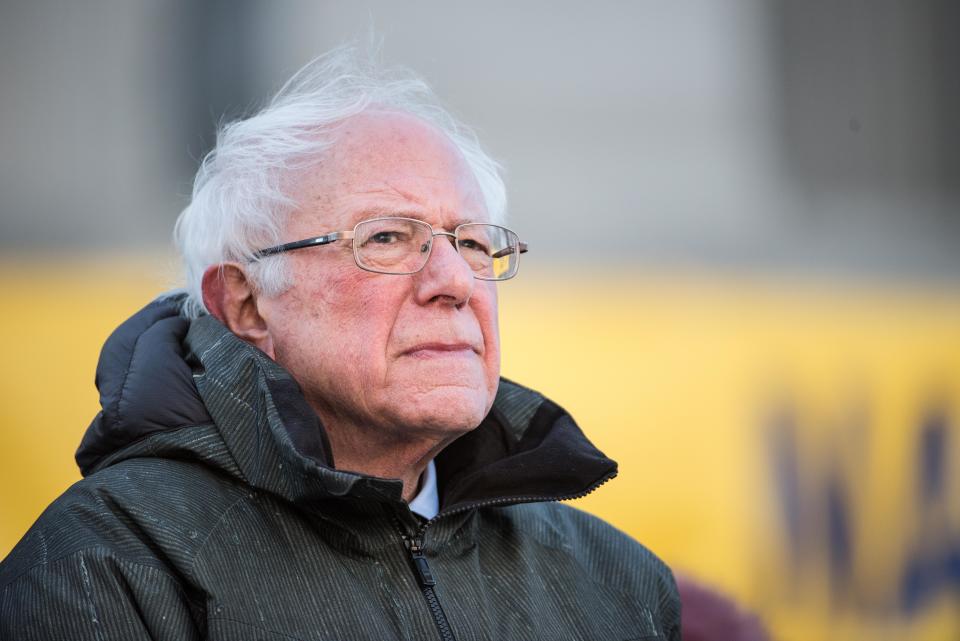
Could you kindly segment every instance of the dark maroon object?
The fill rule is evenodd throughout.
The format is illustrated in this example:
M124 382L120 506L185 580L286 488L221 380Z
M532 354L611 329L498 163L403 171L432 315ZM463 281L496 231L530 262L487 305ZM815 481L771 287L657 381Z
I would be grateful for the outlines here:
M740 608L729 598L686 577L680 575L676 577L682 605L681 620L683 641L770 641L770 637L756 616Z

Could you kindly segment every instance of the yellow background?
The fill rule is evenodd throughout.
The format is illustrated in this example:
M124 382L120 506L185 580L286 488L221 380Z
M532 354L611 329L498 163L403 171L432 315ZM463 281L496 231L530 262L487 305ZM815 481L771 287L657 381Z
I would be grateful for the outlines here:
M916 612L905 611L897 594L905 561L917 547L935 550L960 542L960 476L947 465L948 500L931 512L918 513L916 443L923 417L934 406L947 415L949 463L958 461L960 398L960 292L946 288L816 284L710 274L605 270L578 274L526 265L519 279L500 285L504 375L537 389L567 408L597 445L621 464L619 477L579 503L643 541L677 570L728 593L759 614L780 640L912 639L936 641L960 638L960 601L956 586L942 588ZM149 255L99 258L9 257L0 261L0 331L5 338L5 366L0 371L0 556L5 556L46 505L79 477L72 458L82 433L99 408L93 375L100 347L111 330L172 283L169 258ZM804 563L791 562L771 455L771 425L785 411L795 421L801 492L816 506L825 480L838 479L848 499L852 565L844 584L831 583L829 555L815 540ZM824 530L813 511L808 532Z

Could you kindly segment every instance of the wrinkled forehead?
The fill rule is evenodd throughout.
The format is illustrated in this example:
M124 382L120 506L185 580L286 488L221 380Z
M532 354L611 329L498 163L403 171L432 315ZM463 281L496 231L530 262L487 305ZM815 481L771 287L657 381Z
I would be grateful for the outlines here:
M300 175L293 193L300 214L313 214L332 225L349 226L370 215L421 214L417 217L483 221L489 219L479 185L469 165L454 143L435 127L411 115L385 112L370 112L349 118L337 127L332 145L321 160Z

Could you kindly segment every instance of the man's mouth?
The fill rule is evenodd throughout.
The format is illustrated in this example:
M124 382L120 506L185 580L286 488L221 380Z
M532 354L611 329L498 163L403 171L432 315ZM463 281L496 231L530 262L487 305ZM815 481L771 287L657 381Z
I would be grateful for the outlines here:
M475 348L472 344L464 342L454 342L450 343L440 342L421 343L404 351L401 355L408 356L412 356L416 358L427 358L457 356L472 356L481 353L479 349Z

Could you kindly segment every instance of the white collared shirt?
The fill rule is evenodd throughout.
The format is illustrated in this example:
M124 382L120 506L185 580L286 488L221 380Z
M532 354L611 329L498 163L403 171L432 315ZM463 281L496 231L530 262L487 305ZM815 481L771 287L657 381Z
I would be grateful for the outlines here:
M432 459L428 464L421 479L421 484L420 491L408 504L411 511L429 520L436 516L439 510L439 501L435 465Z

